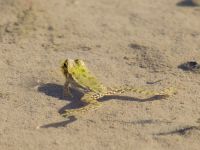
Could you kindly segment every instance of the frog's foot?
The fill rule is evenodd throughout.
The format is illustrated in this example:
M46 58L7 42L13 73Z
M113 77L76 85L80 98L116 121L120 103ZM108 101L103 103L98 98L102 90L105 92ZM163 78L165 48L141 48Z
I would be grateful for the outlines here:
M140 93L144 95L161 96L164 98L166 98L173 95L177 93L176 89L173 87L168 87L170 88L166 88L161 91L154 91L142 90L137 93Z
M69 98L73 98L74 97L72 93L70 92L71 93L63 94L63 96L64 98L69 97Z
M96 103L91 103L81 108L73 109L69 110L65 110L61 115L64 117L77 116L82 115L87 112L91 110L95 110L100 107L101 107L101 103L99 102L94 102Z
M168 97L172 95L175 95L177 92L176 88L172 87L168 87L170 88L167 88L157 94L158 95L162 95Z
M73 98L74 97L72 93L69 88L65 89L64 88L63 94L63 98L68 98L66 97Z

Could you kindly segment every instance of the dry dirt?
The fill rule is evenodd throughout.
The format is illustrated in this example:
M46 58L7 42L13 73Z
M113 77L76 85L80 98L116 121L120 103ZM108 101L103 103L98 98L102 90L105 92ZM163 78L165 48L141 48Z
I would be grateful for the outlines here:
M187 2L182 2L178 0L52 0L0 0L0 130L0 150L121 150L173 150L177 149L186 150L198 150L200 146L200 74L181 70L176 66L191 60L200 61L200 7L196 7ZM128 94L133 98L124 96L110 98L105 100L102 107L83 116L77 120L73 118L62 118L59 113L65 109L80 107L78 94L74 99L62 99L62 86L65 80L60 71L60 63L67 58L80 58L84 60L94 74L107 86L117 86L126 84L157 90L172 86L177 88L178 93L166 99L144 99L140 95ZM38 125L42 127L37 129Z

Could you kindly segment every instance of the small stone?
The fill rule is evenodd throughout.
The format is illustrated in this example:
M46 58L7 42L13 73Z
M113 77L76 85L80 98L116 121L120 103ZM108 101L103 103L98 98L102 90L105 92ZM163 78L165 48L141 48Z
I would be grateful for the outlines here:
M123 59L128 60L130 59L126 56L124 56Z
M48 29L49 31L53 31L55 29L51 26L49 26Z

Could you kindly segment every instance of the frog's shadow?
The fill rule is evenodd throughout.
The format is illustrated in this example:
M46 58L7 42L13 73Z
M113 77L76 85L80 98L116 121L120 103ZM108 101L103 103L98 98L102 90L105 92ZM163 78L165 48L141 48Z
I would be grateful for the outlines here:
M80 98L84 95L76 90L72 89L71 91L74 96L73 98L71 97L65 97L64 99L63 94L63 86L58 84L50 83L46 83L48 84L43 84L38 87L38 91L47 95L58 99L59 100L70 101L70 104L67 105L63 107L57 112L62 113L63 113L65 109L74 109L80 107L82 107L80 106L84 104L80 101Z
M80 100L83 95L84 94L74 89L71 89L71 91L74 96L73 98L69 97L63 98L63 86L61 85L56 84L52 83L46 83L48 84L44 84L38 87L38 91L44 93L49 96L51 96L58 99L59 100L63 100L70 101L70 104L67 105L61 108L58 112L61 114L67 109L74 109L79 108L84 105L84 103L80 101ZM108 95L110 96L105 96L99 99L98 101L103 102L111 99L122 100L132 101L139 102L143 102L159 100L163 98L163 96L160 96L158 95L143 99L128 96L116 95Z
M42 93L44 93L49 96L51 96L58 99L59 100L63 100L70 101L70 104L67 105L61 108L58 112L61 114L67 109L72 109L79 108L84 105L80 100L83 95L83 94L77 91L78 90L71 89L71 91L74 96L73 98L68 97L64 98L63 97L63 86L61 85L56 84L52 83L46 83L48 84L44 84L38 87L38 91ZM149 98L143 99L136 98L128 96L110 95L112 96L104 96L104 97L99 99L100 102L106 101L110 99L125 100L139 102L144 102L158 100L164 98L161 96L154 96ZM54 123L47 124L42 126L39 127L41 128L45 128L54 127L54 128L66 126L68 124L73 122L77 120L78 119L73 116L68 117L68 120L63 121Z

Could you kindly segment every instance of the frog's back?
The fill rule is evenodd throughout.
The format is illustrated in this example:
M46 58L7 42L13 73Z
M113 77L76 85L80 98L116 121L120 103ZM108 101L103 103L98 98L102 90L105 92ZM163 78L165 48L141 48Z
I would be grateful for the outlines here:
M94 75L90 72L83 62L81 64L74 67L70 67L68 70L76 82L81 86L85 88L87 88L95 92L105 92L106 90L106 89L102 84L102 83L98 81Z

